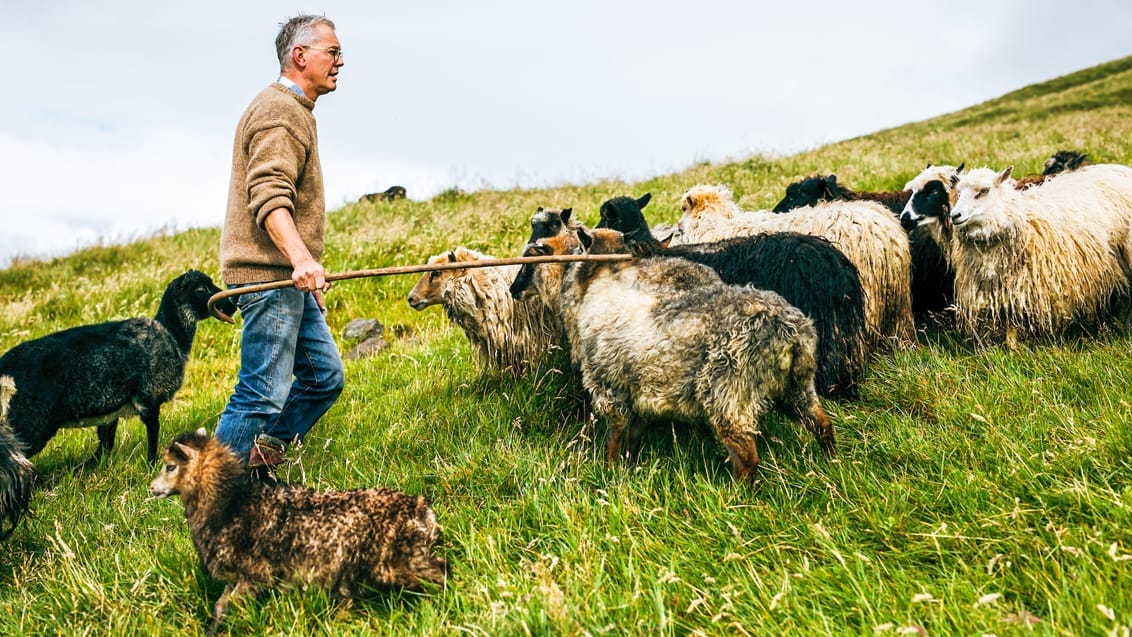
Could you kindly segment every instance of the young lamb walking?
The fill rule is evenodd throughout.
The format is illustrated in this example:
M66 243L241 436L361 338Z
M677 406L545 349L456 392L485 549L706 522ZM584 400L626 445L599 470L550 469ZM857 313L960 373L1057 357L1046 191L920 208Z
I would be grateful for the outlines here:
M916 332L911 309L911 259L908 238L898 222L881 205L869 201L831 202L812 207L800 208L785 214L777 214L767 211L743 212L733 201L729 190L721 186L696 185L681 197L680 241L684 244L713 241L768 232L798 232L826 238L841 250L857 268L865 295L866 318L872 343L878 347L916 344Z
M563 335L556 316L541 302L522 303L512 298L508 289L520 266L506 266L445 270L423 274L408 296L408 304L418 311L441 303L448 318L463 330L478 359L488 368L505 370L517 376L552 351L563 348ZM463 247L458 247L453 250L430 258L428 263L469 262L495 258Z
M425 498L385 489L322 492L292 485L266 484L252 477L250 471L228 448L201 430L179 435L164 454L164 466L150 486L151 493L159 498L180 494L193 543L208 575L227 584L214 609L209 634L216 632L231 600L282 583L313 584L326 588L331 595L344 598L360 598L372 589L392 587L415 589L427 583L442 585L448 573L447 561L431 554L441 530Z
M7 425L7 414L11 398L17 392L10 376L0 376L0 540L6 540L15 529L21 519L28 511L36 480L36 476L33 466L25 457L20 443Z
M155 318L136 318L71 328L17 345L0 358L0 375L11 376L16 388L8 414L8 424L30 457L39 452L60 428L97 427L99 444L94 461L113 449L118 418L139 415L147 432L147 460L156 462L160 408L180 389L198 321L208 317L207 301L220 290L207 275L192 269L168 283ZM224 299L227 314L235 311L230 300Z
M762 414L776 404L804 424L827 454L835 453L833 428L814 390L816 334L809 319L774 292L724 284L710 268L682 259L661 257L611 263L525 265L512 291L533 293L517 289L521 280L551 302L561 316L596 413L608 423L607 457L611 461L620 457L625 443L631 456L636 454L645 422L674 420L709 425L729 452L735 480L753 480L759 460L755 439ZM579 233L577 240L565 235L542 239L524 249L525 256L572 253L580 240L594 254L624 253L626 247L619 232L598 228L593 234Z
M638 256L666 256L682 258L711 267L725 283L752 287L777 293L812 320L818 335L816 385L818 395L852 399L857 397L859 384L865 373L868 352L864 311L864 295L856 267L826 239L798 233L774 232L716 242L665 247L651 231L642 211L652 197L647 194L637 199L623 196L608 200L601 205L599 228L609 228L622 232L628 247Z

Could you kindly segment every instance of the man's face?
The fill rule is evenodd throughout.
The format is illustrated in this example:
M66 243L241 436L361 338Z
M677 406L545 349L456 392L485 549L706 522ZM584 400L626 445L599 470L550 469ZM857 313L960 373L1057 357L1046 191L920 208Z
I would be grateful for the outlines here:
M303 54L306 61L306 65L302 72L309 85L316 95L322 95L334 91L337 85L337 75L344 62L341 56L341 45L334 31L328 25L320 23L314 26L317 37L316 42L303 47Z

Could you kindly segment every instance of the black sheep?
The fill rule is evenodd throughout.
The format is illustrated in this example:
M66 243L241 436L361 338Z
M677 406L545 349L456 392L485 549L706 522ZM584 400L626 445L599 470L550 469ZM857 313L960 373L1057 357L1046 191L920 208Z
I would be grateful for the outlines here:
M901 223L908 235L912 262L912 276L911 287L913 313L920 321L944 311L954 302L954 275L948 266L942 250L926 228ZM843 185L832 175L817 175L792 183L787 187L785 196L772 210L779 213L806 206L813 206L825 201L844 200L850 201L863 200L875 201L887 207L898 219L912 196L912 190L884 192L857 192Z
M220 290L207 275L192 269L168 283L155 318L135 318L71 328L17 345L0 358L0 377L10 377L16 389L8 413L8 425L30 456L37 454L60 429L96 426L99 444L94 460L113 448L119 417L139 415L147 431L147 458L152 464L157 458L160 407L179 391L198 322L209 316L207 301ZM235 312L230 300L224 299L226 312Z
M728 284L745 285L776 292L811 319L818 333L816 388L821 396L855 399L866 364L866 335L864 309L864 296L856 267L831 243L823 238L795 233L768 233L711 243L665 247L652 235L642 210L652 197L647 194L640 198L616 197L602 204L599 228L610 228L623 232L626 241L637 255L678 257L709 266Z

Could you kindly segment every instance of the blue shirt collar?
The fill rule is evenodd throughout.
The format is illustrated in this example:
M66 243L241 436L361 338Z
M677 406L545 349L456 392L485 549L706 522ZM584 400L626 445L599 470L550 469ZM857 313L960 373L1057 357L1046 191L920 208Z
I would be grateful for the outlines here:
M305 93L302 90L295 82L288 78L281 75L277 80L277 82L283 85L297 94L301 96L306 97Z

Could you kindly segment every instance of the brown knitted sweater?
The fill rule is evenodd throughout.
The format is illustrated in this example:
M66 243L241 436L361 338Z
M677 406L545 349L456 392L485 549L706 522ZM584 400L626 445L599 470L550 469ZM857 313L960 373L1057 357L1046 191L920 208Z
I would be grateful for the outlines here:
M263 224L268 214L281 207L290 211L300 236L315 259L321 259L325 218L324 186L318 152L317 128L313 114L314 102L275 82L261 92L250 104L239 121L234 140L228 207L221 235L220 258L222 279L227 284L244 284L291 278L293 266L271 240Z

